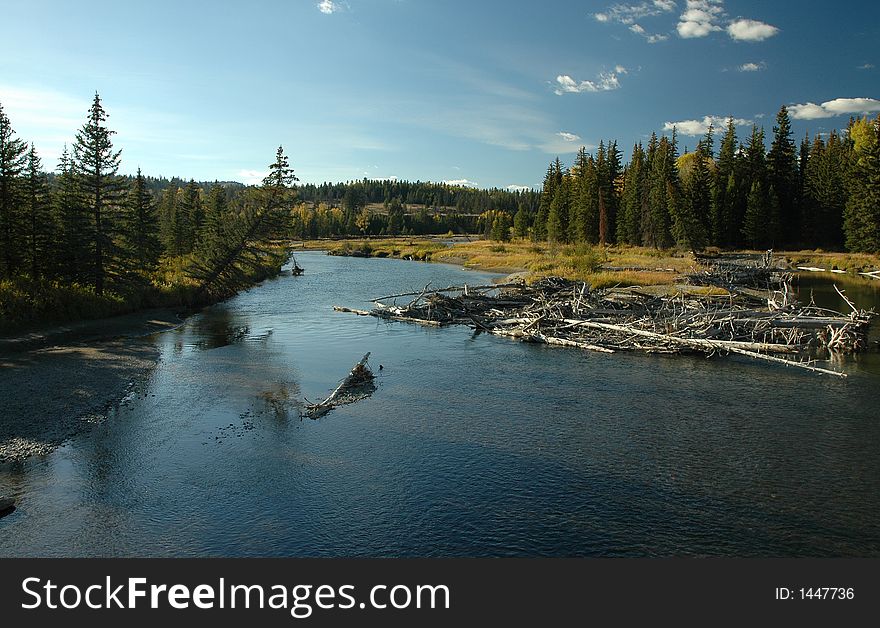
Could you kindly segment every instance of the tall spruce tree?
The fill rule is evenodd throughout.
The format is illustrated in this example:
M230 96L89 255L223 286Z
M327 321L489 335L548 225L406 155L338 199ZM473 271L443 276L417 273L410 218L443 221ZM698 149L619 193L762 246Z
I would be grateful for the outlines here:
M718 159L715 165L715 183L712 187L712 205L709 218L710 230L710 242L716 246L732 246L739 238L736 216L736 150L737 146L736 133L736 127L731 116L727 121L727 127L721 137L721 146L718 151Z
M797 205L798 189L798 175L797 154L795 144L792 139L791 124L787 108L783 105L776 116L776 124L773 128L774 138L767 156L768 168L768 181L775 191L779 202L779 216L781 223L785 225L785 244L796 244L800 239L800 222L799 209Z
M115 132L108 129L106 123L108 116L101 103L100 96L96 93L85 124L77 133L73 148L76 164L75 171L84 204L91 215L91 226L94 237L91 243L91 256L89 274L96 294L102 295L108 280L116 270L119 254L114 241L117 226L116 213L122 201L121 185L117 175L120 164L121 150L114 151L111 138Z
M176 209L177 215L176 227L179 231L179 237L181 241L181 250L184 255L193 251L204 219L204 212L199 185L193 180L191 180L183 189L178 200Z
M128 197L126 210L121 229L126 252L133 270L143 277L155 270L158 265L161 252L161 243L159 237L158 217L152 195L146 186L146 180L139 167Z
M90 215L84 203L79 185L80 181L75 172L75 164L65 144L57 169L53 196L56 219L58 226L54 245L57 250L56 256L58 267L55 274L69 282L77 283L89 280L87 270L90 263L90 244L93 240Z
M640 142L634 145L631 160L625 171L622 209L618 222L617 238L618 242L634 245L641 245L641 219L642 195L644 186L645 160L645 153Z
M56 230L53 220L47 178L42 169L42 163L32 143L28 155L24 184L25 190L25 212L24 229L29 272L32 280L38 280L54 271L57 266L52 257L55 253L53 246L53 237Z
M20 178L25 169L27 161L27 144L16 135L0 103L0 276L12 277L17 271L22 257L20 242L21 222L21 201Z

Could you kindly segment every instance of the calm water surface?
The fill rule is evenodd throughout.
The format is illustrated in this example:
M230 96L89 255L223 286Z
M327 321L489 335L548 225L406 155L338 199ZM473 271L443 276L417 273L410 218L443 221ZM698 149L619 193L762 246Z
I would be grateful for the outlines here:
M441 265L300 253L304 277L281 276L189 319L181 329L154 337L163 357L149 382L115 409L107 420L46 457L0 470L0 494L15 494L21 507L0 522L0 555L289 556L601 555L606 556L725 555L880 556L880 360L876 350L839 366L851 374L846 381L743 360L591 353L523 344L455 328L438 330L331 312L334 304L366 308L368 298L425 286L488 282L492 276ZM299 419L300 402L324 397L367 350L374 368L384 365L374 397L336 410L318 421ZM880 298L870 286L847 289L857 302ZM810 277L800 284L821 299L828 282Z

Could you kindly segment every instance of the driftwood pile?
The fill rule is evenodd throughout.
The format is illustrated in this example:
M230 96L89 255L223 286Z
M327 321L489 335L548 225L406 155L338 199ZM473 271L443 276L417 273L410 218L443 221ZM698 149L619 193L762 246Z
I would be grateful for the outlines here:
M852 310L849 315L797 302L790 285L791 276L774 268L769 254L765 260L710 262L708 268L688 278L699 285L724 287L728 291L691 289L663 295L637 288L592 290L587 283L547 277L530 285L521 282L498 285L453 287L385 296L374 300L375 308L369 311L338 307L334 310L435 326L466 324L488 333L522 340L610 353L623 350L663 353L737 354L842 377L846 374L818 367L812 359L824 353L852 353L867 349L867 332L873 312L859 310L849 302ZM414 297L403 306L396 303L401 297Z

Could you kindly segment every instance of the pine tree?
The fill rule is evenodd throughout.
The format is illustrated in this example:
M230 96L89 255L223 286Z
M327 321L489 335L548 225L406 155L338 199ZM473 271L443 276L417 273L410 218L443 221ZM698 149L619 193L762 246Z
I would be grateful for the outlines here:
M390 202L388 206L388 219L387 234L392 235L397 235L402 231L404 224L404 211L401 203L399 197L394 197Z
M762 248L765 244L765 229L767 220L766 211L768 204L768 200L762 180L756 180L752 183L748 199L746 212L742 232L743 237L750 247L755 248Z
M675 157L674 144L664 135L654 148L649 142L649 158L651 162L651 170L647 178L647 208L642 220L643 234L643 241L645 245L657 248L668 248L672 243L670 228L670 221L672 213L670 206L670 200L675 200L674 190L669 189L675 177L674 167ZM656 137L652 137L652 144L656 141Z
M114 152L111 139L114 132L109 130L105 124L108 117L101 104L100 96L96 93L87 121L77 134L74 149L75 169L85 206L91 214L94 238L91 245L90 275L96 294L101 295L119 257L114 241L116 223L114 213L121 202L121 188L117 175L120 164L121 150Z
M546 172L540 196L538 212L533 227L533 237L539 240L547 239L547 223L551 205L556 194L557 189L561 184L561 164L557 157L555 162L551 162Z
M19 241L19 235L21 230L20 203L21 203L19 178L24 171L27 161L27 145L21 139L17 138L8 118L0 104L0 276L12 277L18 269L22 253Z
M179 237L182 244L181 248L183 255L192 252L195 247L199 231L201 228L204 217L204 211L201 198L201 191L195 180L191 180L183 189L177 204L177 220L176 227L180 230Z
M552 202L550 208L547 220L547 239L551 242L565 242L567 239L567 224L568 186L564 180L557 188Z
M159 230L158 219L154 202L151 194L146 187L146 181L139 167L136 177L127 199L127 210L122 226L122 236L124 240L127 255L131 261L132 268L143 276L155 270L158 265L161 252L161 245L158 234Z
M229 200L226 191L223 186L216 183L210 188L205 206L205 215L203 225L200 231L195 254L201 255L205 252L221 245L224 235L224 224L227 218ZM298 233L299 237L307 237L302 233Z
M36 281L45 276L57 266L51 259L55 252L52 246L53 235L55 231L51 209L47 179L42 170L42 163L32 143L28 155L24 184L25 190L25 230L26 252L31 279Z
M57 250L58 269L53 273L69 282L76 283L88 280L88 269L91 257L89 244L94 238L89 212L85 206L79 184L80 180L75 171L75 165L65 144L58 166L54 194L54 205L58 229L54 245Z
M577 155L571 175L573 179L569 209L569 241L574 242L584 242L595 243L598 238L598 186L595 162L591 156L587 154L585 148L581 147Z
M725 132L722 136L715 173L710 214L710 242L716 246L730 246L738 240L738 231L735 219L736 194L735 175L737 140L733 118L729 118ZM732 176L734 185L730 186Z
M524 238L528 236L529 228L529 217L527 207L525 203L521 202L514 217L513 226L516 237L520 238Z
M780 220L785 226L785 243L794 244L800 241L800 222L799 209L797 205L797 189L798 171L796 147L791 138L791 122L786 107L782 106L776 117L776 124L773 128L774 138L767 156L768 168L768 182L775 190L778 196L780 211Z
M641 244L641 214L645 167L645 153L640 143L633 146L633 151L629 166L625 169L622 209L618 222L617 241L633 245Z
M175 185L170 185L163 190L159 205L160 238L166 253L174 258L184 255L186 251L186 235L188 231L188 217L179 207L179 201L182 191Z

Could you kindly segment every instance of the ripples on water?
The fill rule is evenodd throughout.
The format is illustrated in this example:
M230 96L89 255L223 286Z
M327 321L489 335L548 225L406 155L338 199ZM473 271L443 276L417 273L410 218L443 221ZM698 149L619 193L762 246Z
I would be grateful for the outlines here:
M189 319L181 329L155 337L163 358L148 385L118 407L108 420L47 457L0 471L0 492L19 495L20 509L0 522L0 555L258 555L291 556L599 555L606 556L719 555L880 555L880 371L875 353L845 364L852 377L843 381L741 360L586 353L477 335L465 328L432 329L331 312L332 304L366 308L368 298L399 291L487 281L492 277L439 265L297 253L306 275L279 277ZM302 398L322 399L367 350L374 369L383 364L374 396L313 421L298 418Z

